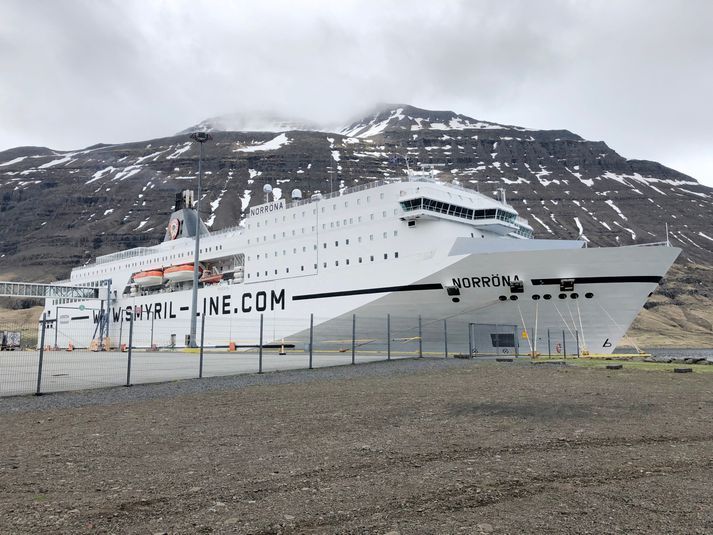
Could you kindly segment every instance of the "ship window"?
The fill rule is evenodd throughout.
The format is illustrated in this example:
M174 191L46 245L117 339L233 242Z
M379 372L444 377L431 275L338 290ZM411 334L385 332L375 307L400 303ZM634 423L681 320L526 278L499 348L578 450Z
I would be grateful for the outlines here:
M399 253L397 252L395 252L394 255L395 258L398 258L399 257Z
M306 252L306 248L304 245L302 248L303 253L304 252ZM295 251L296 253L296 250Z
M346 264L347 265L351 264L350 263L350 260L348 259L345 260Z
M380 193L380 199L383 199L384 198L384 194L382 193Z
M327 267L327 263L325 261L323 264L324 269L325 268Z
M334 222L330 222L330 228L334 228Z
M386 239L388 235L388 234L389 233L385 232L383 234L383 238Z
M373 241L374 237L374 236L372 233L370 236L370 241Z
M385 260L388 259L388 254L386 253L384 253L384 258Z
M373 220L374 220L374 214L372 214L374 213L370 214L370 219Z
M265 274L266 277L268 275L268 271L266 269Z
M304 271L304 267L302 264L301 269L301 271Z
M358 243L361 243L362 242L362 238L360 235L358 238Z
M314 267L315 271L316 270L318 266L315 262Z
M350 242L349 239L345 239L347 240L345 241L346 245L349 245Z
M362 257L359 257L358 260L359 263L362 263L363 260Z
M327 246L326 242L325 241L323 244L323 248L325 248L326 250Z
M387 216L387 212L385 211L384 212L383 210L382 215L384 218Z
M349 218L349 224L352 224L353 222L353 218Z
M370 261L374 262L372 261L374 261L374 256L372 255L370 255Z
M279 274L278 273L278 271L276 268L274 271L275 275Z
M339 246L338 245L338 241L335 241L335 247Z
M336 262L335 260L335 267L338 267L339 265L338 259Z
M360 223L362 220L362 216L358 216L358 222Z

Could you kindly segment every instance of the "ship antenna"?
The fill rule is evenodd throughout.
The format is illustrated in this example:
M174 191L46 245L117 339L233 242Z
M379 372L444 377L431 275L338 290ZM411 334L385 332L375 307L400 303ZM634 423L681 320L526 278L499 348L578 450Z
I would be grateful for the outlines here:
M666 246L670 247L671 245L670 246L669 234L668 223L666 220L665 225L665 230L666 242Z

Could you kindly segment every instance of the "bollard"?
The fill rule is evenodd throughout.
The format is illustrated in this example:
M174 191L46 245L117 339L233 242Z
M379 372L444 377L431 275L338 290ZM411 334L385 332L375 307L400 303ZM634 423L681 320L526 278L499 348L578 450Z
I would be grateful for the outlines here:
M351 358L351 364L353 365L355 364L356 342L356 316L357 315L353 314L352 319L352 335Z
M260 322L259 345L259 367L258 372L259 374L263 373L263 334L264 316L262 313L260 316Z
M206 315L203 313L201 321L201 340L199 356L199 374L198 378L202 378L203 376L204 349L204 343L205 321Z
M391 333L390 322L390 314L387 314L387 361L391 361L391 336L390 331Z
M423 358L423 354L422 333L422 322L421 315L419 315L418 318L419 339L419 358Z
M310 323L309 346L309 369L313 369L313 331L314 327L313 316L313 312L310 315Z
M125 387L131 387L131 380L130 382L131 374L132 350L133 338L133 334L134 316L135 312L132 310L130 315L129 338L128 350L127 363L127 375Z
M38 367L37 386L35 395L40 396L41 394L41 383L43 362L44 350L45 335L46 323L46 313L43 313L41 323L42 321L41 338L39 356Z
M445 319L443 320L444 328L444 358L448 358L448 349L447 328L447 320Z

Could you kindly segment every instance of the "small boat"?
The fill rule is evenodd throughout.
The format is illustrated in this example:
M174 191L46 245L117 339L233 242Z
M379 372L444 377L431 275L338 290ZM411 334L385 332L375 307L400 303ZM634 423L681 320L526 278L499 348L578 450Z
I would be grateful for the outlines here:
M204 284L215 284L219 283L222 279L223 275L220 273L211 273L205 272L201 278L200 277L200 282Z
M193 278L194 263L191 263L168 267L164 271L164 275L167 280L171 282L184 282L191 281ZM203 268L199 264L199 275L203 272Z
M153 269L134 274L133 277L135 283L140 287L149 287L161 285L163 282L163 276L164 272L160 269Z

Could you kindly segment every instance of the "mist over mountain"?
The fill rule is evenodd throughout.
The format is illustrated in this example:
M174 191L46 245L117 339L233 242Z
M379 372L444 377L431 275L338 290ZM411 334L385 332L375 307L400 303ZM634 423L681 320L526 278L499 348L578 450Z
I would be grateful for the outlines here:
M450 111L426 110L406 105L386 105L357 120L332 128L266 114L234 114L211 118L170 137L116 145L98 145L65 153L42 147L17 147L0 153L0 272L21 279L66 278L72 266L84 264L98 255L132 247L152 245L162 240L175 192L196 187L198 148L186 135L195 130L210 131L215 139L205 146L202 217L211 230L238 224L250 207L263 202L262 186L269 182L283 196L298 187L307 195L350 187L371 181L404 179L406 166L436 164L437 179L490 194L504 187L508 201L530 222L538 238L582 238L592 246L611 246L664 241L667 223L671 243L684 249L675 271L660 303L654 299L652 307L678 306L692 300L688 307L710 305L704 283L713 279L709 272L713 262L713 190L692 178L655 162L622 158L603 141L588 141L567 130L536 130L475 119Z

